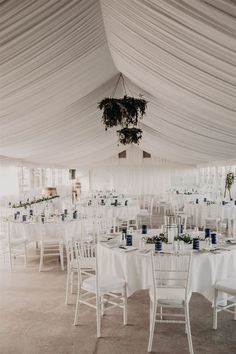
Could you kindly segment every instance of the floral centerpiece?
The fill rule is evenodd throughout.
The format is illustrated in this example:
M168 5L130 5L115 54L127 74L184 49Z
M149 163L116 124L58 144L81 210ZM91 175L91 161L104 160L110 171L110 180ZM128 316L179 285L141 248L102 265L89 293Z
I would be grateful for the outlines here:
M192 239L189 234L184 234L177 236L173 239L176 241L183 241L185 243L190 244L192 243Z
M160 235L149 236L143 237L143 238L147 245L148 244L155 244L157 240L158 241L161 241L165 243L168 243L168 239L164 234L160 234Z

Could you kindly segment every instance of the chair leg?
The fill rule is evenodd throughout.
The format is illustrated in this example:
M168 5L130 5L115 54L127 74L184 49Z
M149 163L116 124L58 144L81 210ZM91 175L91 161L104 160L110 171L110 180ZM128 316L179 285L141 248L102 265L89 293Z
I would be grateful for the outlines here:
M96 296L96 309L97 325L97 338L101 337L101 298L100 296Z
M213 329L215 329L216 331L217 327L217 305L218 291L219 290L215 289L214 296L213 312Z
M64 248L63 244L60 244L59 247L60 258L61 268L63 272L64 270Z
M104 307L105 303L104 296L101 296L101 317L103 317L105 312L104 309L105 305Z
M71 294L73 294L74 280L74 273L75 272L71 271L70 276L70 290Z
M74 325L77 326L78 324L79 309L80 299L80 288L78 285L78 289L76 301L76 305L74 319Z
M10 271L11 273L13 269L12 264L12 254L10 249L9 256L8 255L9 259L9 263Z
M39 272L41 272L42 271L43 261L44 247L42 241L41 244L40 253L40 257Z
M148 346L148 352L151 352L152 351L152 347L154 332L155 326L156 312L157 308L156 304L153 304L152 302L152 313L150 313L151 317L150 322L150 330Z
M185 319L187 327L187 335L188 339L189 349L190 354L194 354L193 349L192 341L191 330L190 323L189 312L189 308L188 303L185 308Z
M66 287L66 293L65 302L66 306L68 304L69 292L70 279L71 273L70 275L71 269L70 271L70 266L68 263L67 268L68 266L67 272Z
M153 307L154 305L152 301L151 300L150 298L150 304L149 308L150 306L149 311L149 328L151 328L152 320Z
M27 246L25 241L24 246L24 265L26 268L27 262Z
M125 285L123 291L123 324L126 325L127 325L127 285Z

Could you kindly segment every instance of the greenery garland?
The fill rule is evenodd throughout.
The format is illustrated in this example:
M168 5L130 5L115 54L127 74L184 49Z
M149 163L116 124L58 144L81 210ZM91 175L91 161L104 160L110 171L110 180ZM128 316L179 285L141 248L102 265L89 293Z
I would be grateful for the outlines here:
M31 206L31 205L43 202L52 200L53 199L61 197L58 195L53 195L55 196L44 197L44 196L38 199L34 199L30 201L29 200L28 198L26 202L21 202L20 200L19 204L15 204L15 203L13 204L9 203L9 207L15 208L19 208L24 207L26 210L26 208Z
M228 189L229 196L231 200L231 189L234 182L235 177L234 174L235 173L229 172L228 172L226 176L225 184L224 199L226 196L226 192Z

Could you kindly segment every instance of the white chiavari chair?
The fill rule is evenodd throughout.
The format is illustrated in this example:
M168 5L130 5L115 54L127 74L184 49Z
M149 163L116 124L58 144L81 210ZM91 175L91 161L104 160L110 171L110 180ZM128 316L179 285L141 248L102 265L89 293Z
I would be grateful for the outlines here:
M55 223L41 223L40 225L39 223L41 238L39 242L40 254L39 272L41 272L43 268L44 262L45 257L50 257L57 256L60 258L61 270L64 271L64 245L63 234L60 223L57 224L56 231L55 233ZM50 230L50 226L52 226L53 232L49 232Z
M189 314L189 303L191 296L191 290L189 286L190 271L192 254L190 253L176 254L171 254L153 253L151 256L153 284L149 291L150 299L150 330L148 346L148 352L152 352L152 347L155 325L155 323L179 323L185 325L185 330L187 333L189 348L189 352L193 354L193 350ZM183 313L172 313L170 309L179 309ZM166 308L168 312L164 311Z
M4 264L8 260L10 272L13 268L13 264L12 260L19 256L24 256L24 265L27 266L27 241L25 237L24 231L23 227L18 230L14 227L18 224L13 222L9 220L3 220L3 218L0 222L0 254L3 258Z
M230 313L234 315L234 320L236 320L236 278L234 277L235 278L230 278L219 281L215 284L214 289L214 293L213 324L213 329L217 330L217 323L218 313L222 311L225 311ZM227 298L223 295L227 294Z
M94 249L84 243L75 242L74 245L74 250L77 258L78 268L78 289L74 321L74 325L78 325L79 315L79 308L82 304L93 308L96 310L97 324L97 337L101 337L101 318L107 310L116 307L123 309L123 322L125 326L127 323L127 289L126 282L122 279L112 277L111 279L104 279L100 273L99 275L98 264L96 254L96 247L94 243ZM95 265L96 263L95 275L83 274L83 264L84 254L91 254L91 252L95 252Z

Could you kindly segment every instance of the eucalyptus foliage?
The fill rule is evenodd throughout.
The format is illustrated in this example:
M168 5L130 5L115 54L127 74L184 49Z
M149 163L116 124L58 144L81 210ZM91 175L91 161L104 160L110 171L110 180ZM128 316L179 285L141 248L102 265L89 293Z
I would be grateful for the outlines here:
M104 98L98 105L99 110L103 110L102 121L105 126L105 129L120 125L123 127L127 127L130 125L137 125L139 119L142 119L143 115L146 113L147 101L143 99L131 97L126 95L122 99L112 98Z
M232 172L228 172L226 176L225 184L224 199L226 196L226 192L228 191L230 199L231 199L231 189L234 182L235 177L233 173Z
M177 236L173 239L177 241L180 240L178 241L183 241L185 243L190 244L192 243L192 239L189 234L185 234Z
M159 234L161 235L157 235L149 237L150 236L144 237L145 242L148 244L155 244L157 240L158 241L161 241L165 243L168 243L168 238L163 234Z
M139 142L142 137L142 130L138 128L133 127L131 128L122 128L122 129L117 131L119 142L124 145L133 144L131 143L138 144L139 144Z
M9 203L9 207L15 208L19 208L24 207L26 209L27 207L31 207L34 203L35 204L43 202L46 202L56 198L59 198L59 195L56 195L52 196L47 196L49 197L43 196L37 199L35 198L32 200L27 199L27 201L25 202L19 201L19 203L15 203L13 204Z

